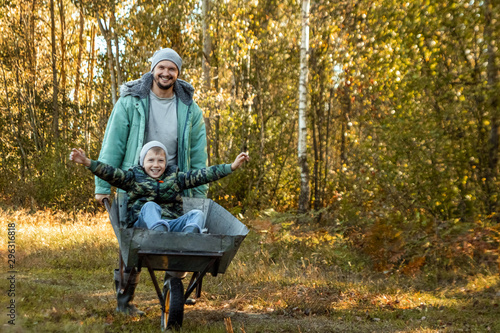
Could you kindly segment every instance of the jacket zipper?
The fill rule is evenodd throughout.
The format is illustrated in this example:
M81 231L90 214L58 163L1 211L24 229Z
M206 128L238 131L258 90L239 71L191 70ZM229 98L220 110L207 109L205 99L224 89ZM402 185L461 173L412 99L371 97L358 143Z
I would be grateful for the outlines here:
M179 156L183 156L183 160L184 159L185 141L185 135L190 112L191 106L190 104L188 107L188 108L185 121L184 128L182 135L182 152L179 152L178 153L178 158ZM184 164L186 164L185 166L187 169L187 161L183 161ZM177 107L178 109L179 102L178 100L177 103ZM181 171L185 172L182 170L181 170ZM182 153L182 155L180 154Z
M157 181L156 196L156 200L154 201L159 202L160 198L160 191L159 186L160 188L160 182L163 182L161 181Z

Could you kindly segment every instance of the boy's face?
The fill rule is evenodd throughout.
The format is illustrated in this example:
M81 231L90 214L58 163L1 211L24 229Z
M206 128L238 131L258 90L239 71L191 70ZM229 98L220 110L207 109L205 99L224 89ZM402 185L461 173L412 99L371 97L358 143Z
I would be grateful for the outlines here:
M143 165L146 174L155 179L161 176L165 170L166 166L166 156L163 151L159 152L154 152L153 150L149 150L145 156Z

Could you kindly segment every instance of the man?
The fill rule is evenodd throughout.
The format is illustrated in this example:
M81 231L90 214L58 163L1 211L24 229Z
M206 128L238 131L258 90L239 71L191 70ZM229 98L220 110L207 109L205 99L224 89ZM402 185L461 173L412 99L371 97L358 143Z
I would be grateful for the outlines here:
M205 127L202 112L193 99L194 88L188 83L178 78L182 67L182 59L175 51L169 48L158 50L153 56L150 71L137 80L128 82L121 87L119 99L115 105L108 121L100 153L99 160L112 166L126 170L138 163L141 150L146 143L152 141L159 141L168 149L168 165L177 165L182 172L194 169L199 169L207 167L207 147ZM133 268L125 273L125 281L128 281L128 287L123 292L117 292L117 311L129 314L143 314L131 304L140 275ZM110 184L96 177L95 199L101 202L110 195ZM208 185L204 185L184 191L183 196L206 197ZM118 192L118 201L123 217L123 209L126 209L126 197L123 192ZM118 289L119 271L115 270L114 275L116 288Z

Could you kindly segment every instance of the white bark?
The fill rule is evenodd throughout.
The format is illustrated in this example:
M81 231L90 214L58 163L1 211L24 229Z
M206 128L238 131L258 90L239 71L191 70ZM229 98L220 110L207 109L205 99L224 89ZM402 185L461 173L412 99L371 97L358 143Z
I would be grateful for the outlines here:
M298 157L300 169L301 170L300 177L301 185L299 199L299 212L306 212L309 208L309 195L310 191L309 180L309 170L307 162L307 124L306 120L307 106L308 62L309 38L309 16L310 0L303 0L302 5L302 36L300 50L300 65L299 88L299 113L298 122L299 126L298 141Z

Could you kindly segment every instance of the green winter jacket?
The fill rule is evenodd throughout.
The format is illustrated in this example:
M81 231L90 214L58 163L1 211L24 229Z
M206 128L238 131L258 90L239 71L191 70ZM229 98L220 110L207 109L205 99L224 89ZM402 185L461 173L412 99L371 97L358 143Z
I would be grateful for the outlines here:
M181 195L183 190L191 188L217 180L228 175L232 172L230 164L223 164L197 170L191 170L187 172L180 172L178 167L175 165L168 166L164 173L157 180L147 175L142 167L137 165L126 171L101 162L92 160L89 169L97 176L108 182L112 185L126 191L128 195L128 227L131 227L137 220L142 207L146 202L153 201L161 206L163 219L175 219L179 217L183 214L182 207L182 199Z
M138 163L140 152L144 144L145 134L147 130L147 121L149 113L149 95L153 80L153 74L147 73L140 79L126 83L121 88L121 96L115 105L108 121L99 157L99 161L121 169L127 170ZM207 164L207 146L205 126L202 112L193 99L194 88L187 82L177 79L174 88L177 104L178 134L178 166L181 172L205 168ZM190 190L185 190L183 196L205 197L208 190L208 185L203 185ZM96 177L95 182L95 194L110 194L110 184Z

